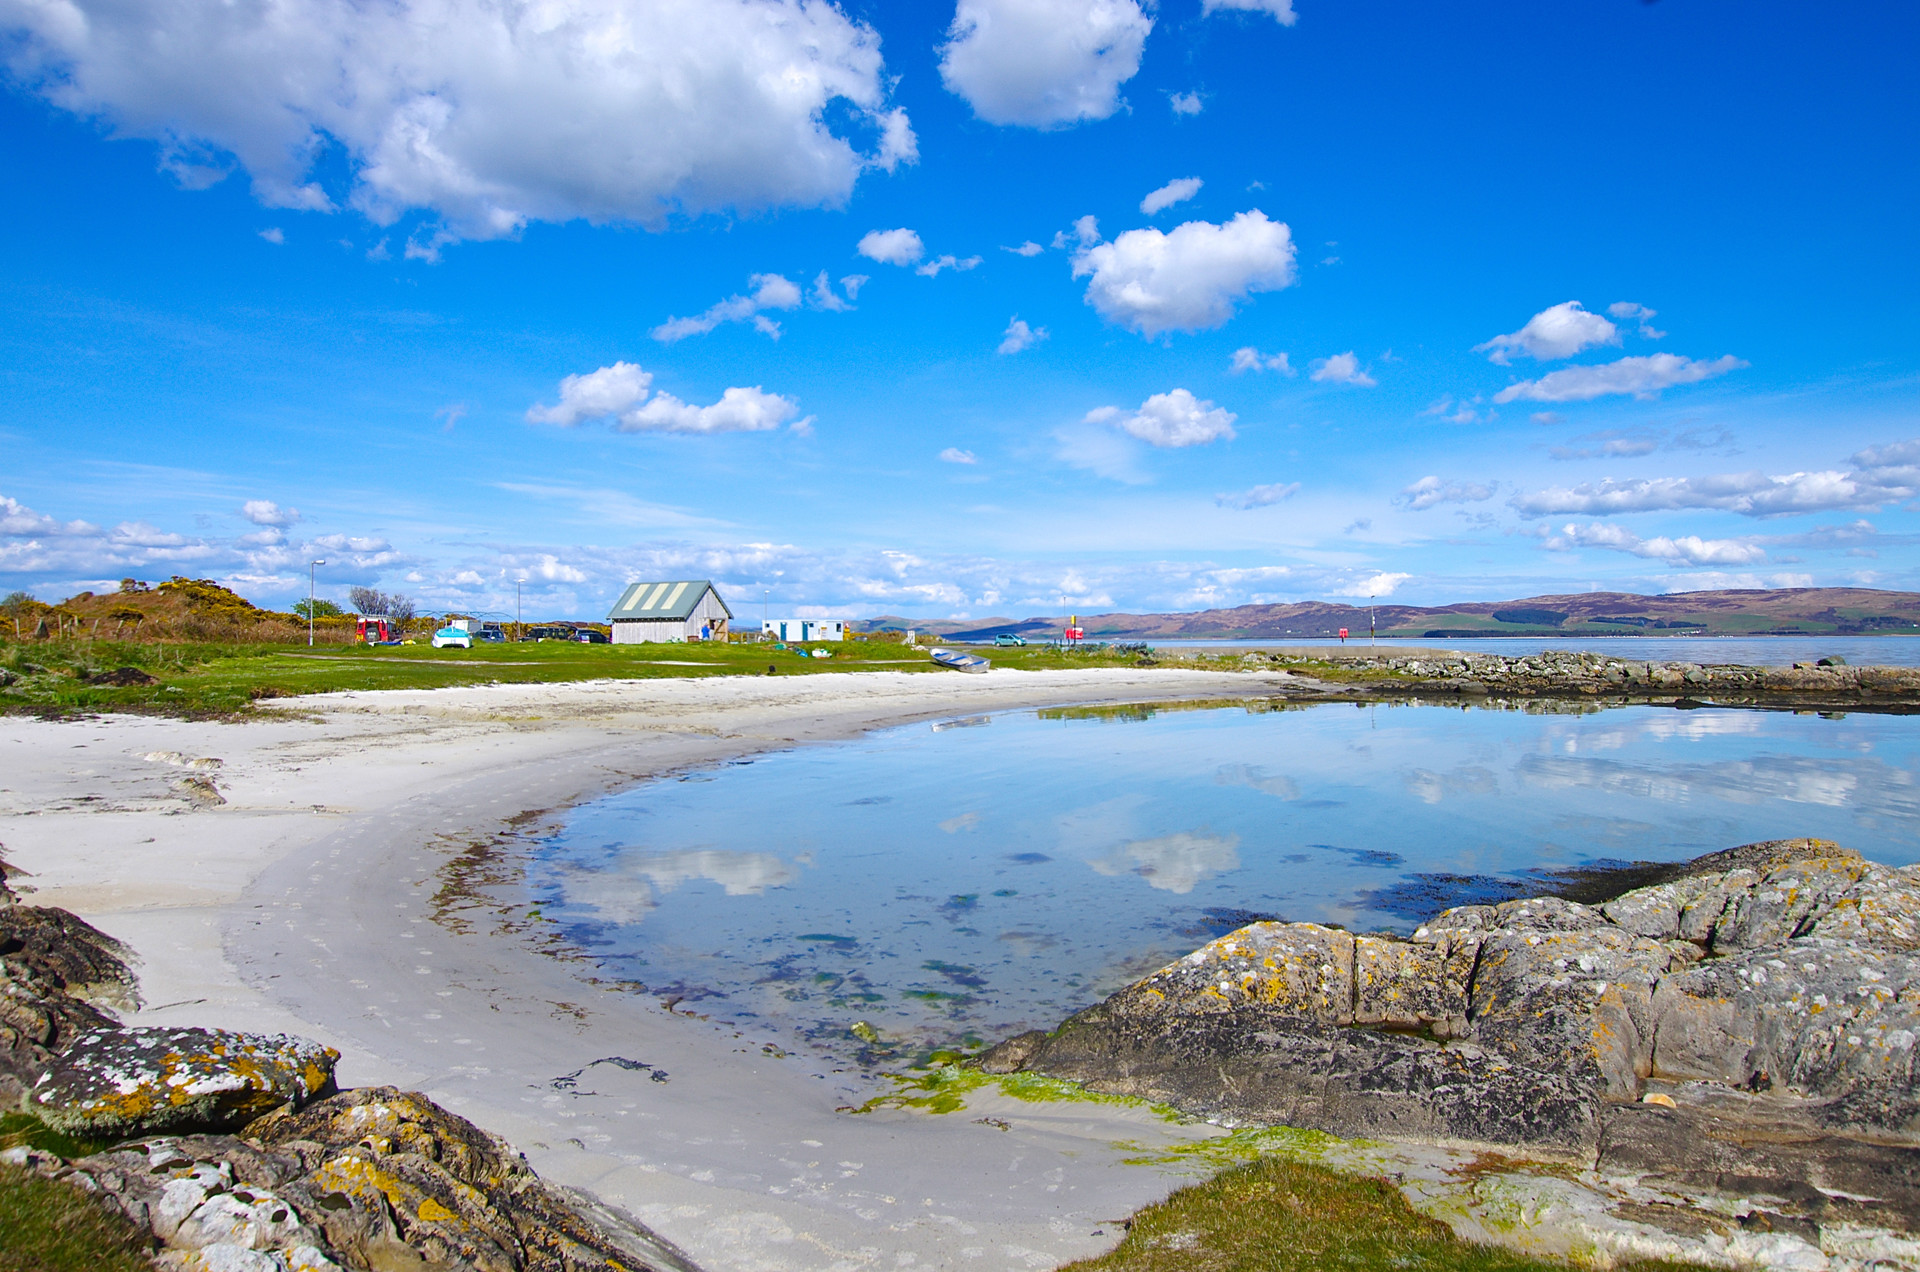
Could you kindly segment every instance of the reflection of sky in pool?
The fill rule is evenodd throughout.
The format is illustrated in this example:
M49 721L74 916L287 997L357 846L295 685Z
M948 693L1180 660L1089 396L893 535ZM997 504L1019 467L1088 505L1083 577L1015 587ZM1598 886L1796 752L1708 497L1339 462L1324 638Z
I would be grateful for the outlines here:
M1419 874L1500 875L1602 859L1678 859L1758 839L1818 834L1895 865L1920 860L1920 727L1902 718L1627 707L1580 715L1429 706L1324 707L1268 713L1219 708L1088 719L1028 713L882 732L853 743L781 753L635 789L575 810L566 830L543 848L530 880L545 912L604 961L608 971L713 1013L792 1030L846 1055L857 1019L906 1044L938 1044L1050 1026L1137 975L1256 915L1330 921L1361 929L1410 929L1413 920L1368 895Z

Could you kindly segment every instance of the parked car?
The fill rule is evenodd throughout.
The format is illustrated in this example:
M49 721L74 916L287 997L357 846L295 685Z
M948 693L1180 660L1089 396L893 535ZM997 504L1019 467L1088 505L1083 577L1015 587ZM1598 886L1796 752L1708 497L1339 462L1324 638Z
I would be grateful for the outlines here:
M496 627L484 627L472 634L474 640L483 643L505 643L506 638L504 632Z
M1021 636L1009 633L996 634L993 642L996 647L1025 647L1028 642Z
M576 632L574 639L580 643L603 644L610 643L610 637L606 634L590 629L582 629Z
M431 643L433 648L455 648L472 649L473 634L461 627L447 626L439 629L434 633Z

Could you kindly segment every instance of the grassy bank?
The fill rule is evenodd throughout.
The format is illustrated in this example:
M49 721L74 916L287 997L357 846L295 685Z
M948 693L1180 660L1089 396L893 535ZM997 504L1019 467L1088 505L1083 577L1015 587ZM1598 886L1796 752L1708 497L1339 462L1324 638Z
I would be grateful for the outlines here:
M817 659L796 648L781 650L768 645L657 644L612 646L556 642L480 645L472 649L434 649L427 645L387 647L266 644L44 640L0 643L0 712L62 714L117 710L195 716L239 714L261 700L319 692L430 688L455 685L556 683L600 679L640 679L724 675L815 675L875 670L954 675L931 664L924 651L878 640L814 646L832 656ZM985 651L998 666L1030 669L1134 665L1135 654L1106 651L1062 652L1030 647Z

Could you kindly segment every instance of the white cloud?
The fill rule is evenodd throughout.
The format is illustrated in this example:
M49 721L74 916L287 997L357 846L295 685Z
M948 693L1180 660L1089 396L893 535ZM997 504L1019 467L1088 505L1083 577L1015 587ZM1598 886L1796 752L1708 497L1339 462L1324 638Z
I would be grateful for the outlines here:
M1203 186L1203 180L1197 177L1174 179L1143 197L1139 207L1142 214L1152 216L1171 206L1192 199Z
M1333 595L1373 599L1391 595L1400 584L1411 578L1411 574L1394 572L1380 572L1359 579L1344 587L1335 589Z
M1519 399L1547 402L1587 401L1602 396L1618 394L1652 397L1668 387L1705 381L1749 365L1730 355L1708 361L1697 361L1683 356L1663 353L1646 356L1629 356L1605 365L1568 367L1535 379L1508 386L1495 395L1494 402L1504 404Z
M965 99L980 118L994 124L1052 128L1110 116L1120 107L1119 86L1137 73L1145 40L1153 25L1135 0L959 0L947 43L941 48L941 75L948 89Z
M1221 326L1233 316L1236 303L1250 294L1282 289L1295 282L1295 251L1288 227L1253 209L1219 225L1201 221L1187 222L1166 233L1149 227L1125 232L1112 242L1083 247L1075 256L1073 277L1091 276L1085 298L1104 318L1149 337L1171 331L1192 331Z
M1542 546L1549 550L1564 551L1585 547L1599 547L1639 557L1689 565L1749 565L1764 561L1767 555L1764 547L1750 539L1704 539L1698 536L1642 538L1619 526L1603 523L1585 525L1569 524L1560 532L1544 540Z
M1370 387L1377 384L1376 380L1360 368L1356 355L1351 351L1315 361L1311 364L1310 379L1319 382L1350 385L1358 387Z
M256 525L285 529L300 520L301 514L294 508L283 508L273 501L265 500L248 500L242 506L241 513L246 520Z
M551 407L537 404L526 412L528 422L572 427L586 420L619 414L643 401L648 394L653 376L636 364L619 361L590 373L567 375L559 384L560 403Z
M1178 448L1232 439L1236 436L1232 425L1236 416L1208 401L1200 400L1183 387L1150 396L1137 411L1129 414L1115 407L1102 407L1088 413L1086 422L1106 424L1158 448Z
M1585 310L1578 301L1566 301L1537 313L1517 332L1497 336L1472 350L1487 353L1490 361L1500 365L1508 365L1513 354L1523 354L1537 361L1564 359L1590 347L1618 343L1617 327L1606 318Z
M1076 219L1069 229L1057 232L1052 241L1053 248L1089 247L1102 241L1103 237L1098 228L1096 216L1089 214Z
M915 272L924 277L936 277L942 270L950 269L960 272L970 271L982 263L983 257L977 256L961 259L951 254L945 254L918 267Z
M1030 258L1043 253L1046 249L1040 244L1031 240L1028 240L1016 247L1003 247L1002 250L1024 257Z
M726 389L717 403L709 406L696 406L685 403L669 393L658 393L645 405L621 414L616 421L615 430L628 433L650 431L706 434L728 432L773 430L797 416L800 409L793 399L766 393L758 386L748 388L732 387Z
M841 286L846 292L845 299L836 294L829 279L827 271L823 269L818 273L808 297L808 303L815 309L831 312L844 312L853 309L852 302L861 286L869 279L863 275L851 275L841 278Z
M751 294L731 296L717 303L698 316L669 319L651 331L652 338L663 343L672 343L690 336L710 332L721 324L751 320L757 329L777 340L780 330L778 324L764 316L764 310L789 310L799 307L803 296L795 284L779 274L755 274L750 277Z
M1300 490L1301 482L1258 485L1246 491L1234 494L1217 494L1215 502L1221 506L1245 510L1272 505L1289 498Z
M1153 480L1140 464L1140 448L1132 441L1104 425L1121 412L1107 407L1112 416L1091 412L1089 419L1064 426L1055 431L1056 457L1070 466L1087 470L1100 477L1130 485L1143 485Z
M283 230L278 227L271 227L258 232L258 236L267 242L276 245L285 245L285 236Z
M1649 339L1663 339L1667 333L1656 329L1651 325L1651 320L1657 315L1657 311L1635 302L1616 302L1608 306L1608 312L1615 318L1625 321L1635 321L1639 323L1638 333L1641 337Z
M1100 875L1115 876L1131 873L1143 878L1152 888L1182 895L1192 892L1197 885L1216 874L1238 870L1241 863L1237 852L1238 836L1183 832L1172 835L1120 844L1102 856L1086 863Z
M947 447L938 454L939 461L952 464L969 465L977 464L977 457L970 451L954 447Z
M1011 321L1003 335L1003 339L996 352L1004 355L1018 353L1038 342L1046 340L1050 334L1045 327L1034 328L1016 316Z
M1293 26L1298 18L1292 8L1292 0L1203 0L1203 15L1209 16L1221 10L1252 12L1263 12L1271 15L1282 25Z
M536 8L477 0L396 0L376 6L285 0L269 6L66 0L55 4L8 3L13 74L58 106L161 145L161 165L191 189L213 184L236 166L249 172L256 197L268 206L329 211L340 197L381 226L421 209L438 223L409 243L409 255L431 258L446 241L511 235L530 220L663 223L671 214L844 204L861 172L912 161L917 147L904 113L889 108L878 35L831 4L796 0L550 0ZM877 138L865 151L835 130L840 107ZM316 173L343 150L345 188L324 188Z
M1395 502L1401 503L1416 511L1422 511L1444 503L1459 503L1480 502L1492 498L1498 483L1481 483L1458 481L1444 481L1437 476L1429 475L1404 488L1395 498Z
M1288 353L1282 352L1272 355L1263 355L1256 347L1248 346L1236 350L1232 356L1229 370L1233 375L1250 371L1261 372L1272 370L1289 377L1295 376L1298 372L1290 365Z
M1876 466L1862 461L1876 452L1866 451L1853 457L1863 467L1851 472L1831 470L1770 476L1756 471L1691 478L1668 477L1621 481L1611 479L1569 487L1555 487L1516 497L1511 504L1525 518L1565 514L1601 515L1689 509L1717 509L1761 518L1831 510L1867 510L1920 493L1920 471L1904 465Z
M878 262L908 267L924 255L924 246L919 234L904 227L885 231L879 230L870 231L861 238L856 249L861 255Z
M1169 104L1172 111L1177 117L1198 115L1204 108L1204 101L1198 92L1174 93L1169 98Z
M635 363L619 362L590 373L565 377L559 384L560 401L556 406L535 405L525 414L529 422L572 427L590 419L611 418L616 432L714 433L773 430L798 415L798 404L792 399L764 392L760 387L731 387L711 406L694 406L664 391L647 400L653 376ZM803 420L794 424L797 429L808 423Z

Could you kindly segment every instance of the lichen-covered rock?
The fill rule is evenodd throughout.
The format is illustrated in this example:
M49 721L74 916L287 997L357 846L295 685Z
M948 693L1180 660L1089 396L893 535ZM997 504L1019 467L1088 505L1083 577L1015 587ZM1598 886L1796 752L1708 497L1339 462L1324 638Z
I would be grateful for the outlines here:
M337 1051L290 1035L263 1035L194 1028L98 1028L81 1035L59 1055L34 1086L30 1098L33 1109L47 1123L66 1133L115 1138L168 1131L233 1129L276 1109L300 1105L331 1092Z
M990 1072L1026 1069L1161 1101L1226 1121L1283 1123L1351 1135L1398 1135L1594 1151L1612 1113L1640 1097L1649 1083L1705 1083L1789 1103L1826 1132L1920 1139L1920 870L1888 869L1823 840L1786 840L1744 846L1675 867L1665 880L1589 906L1551 897L1444 911L1404 941L1303 924L1259 923L1222 937L1073 1017L1051 1035L1023 1035L980 1058Z

